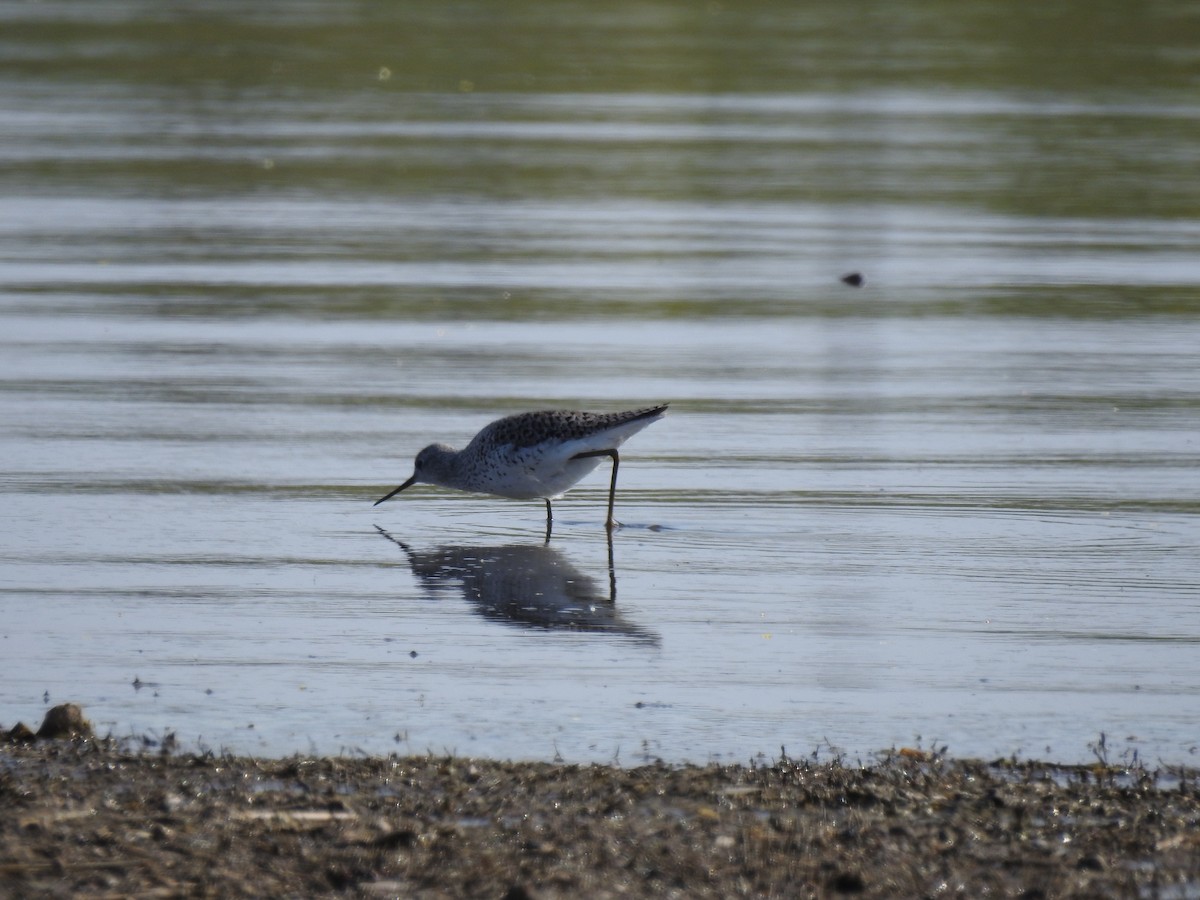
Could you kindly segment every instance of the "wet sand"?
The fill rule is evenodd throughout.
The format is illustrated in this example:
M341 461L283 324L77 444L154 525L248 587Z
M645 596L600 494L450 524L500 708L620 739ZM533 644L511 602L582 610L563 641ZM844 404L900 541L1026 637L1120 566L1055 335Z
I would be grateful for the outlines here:
M141 751L94 739L12 742L0 745L0 895L7 897L490 897L494 898L721 897L1200 897L1200 798L1197 771L945 759L915 751L891 752L868 764L783 758L766 766L582 766L434 757L260 759Z

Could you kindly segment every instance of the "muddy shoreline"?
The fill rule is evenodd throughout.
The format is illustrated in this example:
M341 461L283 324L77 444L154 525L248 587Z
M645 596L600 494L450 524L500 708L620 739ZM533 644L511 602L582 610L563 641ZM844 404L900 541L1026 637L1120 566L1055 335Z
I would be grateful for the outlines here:
M7 897L595 897L945 897L1196 897L1200 891L1200 771L945 759L911 750L887 754L869 765L782 758L769 765L649 766L626 768L433 757L265 759L132 750L109 740L19 741L0 745L0 894Z

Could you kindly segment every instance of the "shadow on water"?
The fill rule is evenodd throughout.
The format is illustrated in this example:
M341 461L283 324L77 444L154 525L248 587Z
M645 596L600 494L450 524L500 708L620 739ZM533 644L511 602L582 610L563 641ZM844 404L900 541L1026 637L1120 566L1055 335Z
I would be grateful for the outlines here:
M516 544L493 546L463 546L447 545L424 551L415 550L376 525L379 534L399 547L406 555L414 575L431 590L446 589L459 590L481 616L530 630L563 630L619 636L635 643L659 645L659 635L626 620L616 608L616 577L609 537L609 584L606 592L596 580L579 570L563 553L547 544Z

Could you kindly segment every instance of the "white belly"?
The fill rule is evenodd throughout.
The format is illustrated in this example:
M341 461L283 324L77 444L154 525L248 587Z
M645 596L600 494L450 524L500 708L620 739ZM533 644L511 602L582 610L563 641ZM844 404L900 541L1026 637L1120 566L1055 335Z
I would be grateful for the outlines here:
M548 451L544 445L524 449L512 454L504 467L487 473L480 486L486 492L513 499L558 498L596 468L606 457L571 458L579 449L561 445Z

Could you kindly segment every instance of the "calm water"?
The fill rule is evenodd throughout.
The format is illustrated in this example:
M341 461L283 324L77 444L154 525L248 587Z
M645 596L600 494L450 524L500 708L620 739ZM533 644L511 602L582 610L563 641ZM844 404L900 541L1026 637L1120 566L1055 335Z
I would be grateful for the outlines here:
M114 735L176 733L185 744L252 752L439 752L533 759L743 761L757 754L948 745L952 753L1086 759L1103 732L1111 755L1195 764L1200 737L1200 118L1194 104L1197 39L1183 4L1091 4L1088 30L1066 13L1023 23L999 3L913 4L905 15L867 21L834 4L709 5L686 15L664 4L521 4L421 10L353 3L274 3L270 16L216 1L168 11L155 3L97 1L0 5L0 723L37 722L47 705L74 699ZM460 444L497 415L549 406L612 409L667 400L673 412L625 445L612 547L605 540L606 466L558 503L554 539L543 544L543 506L417 488L376 509L370 503L410 475L412 454L434 439Z

